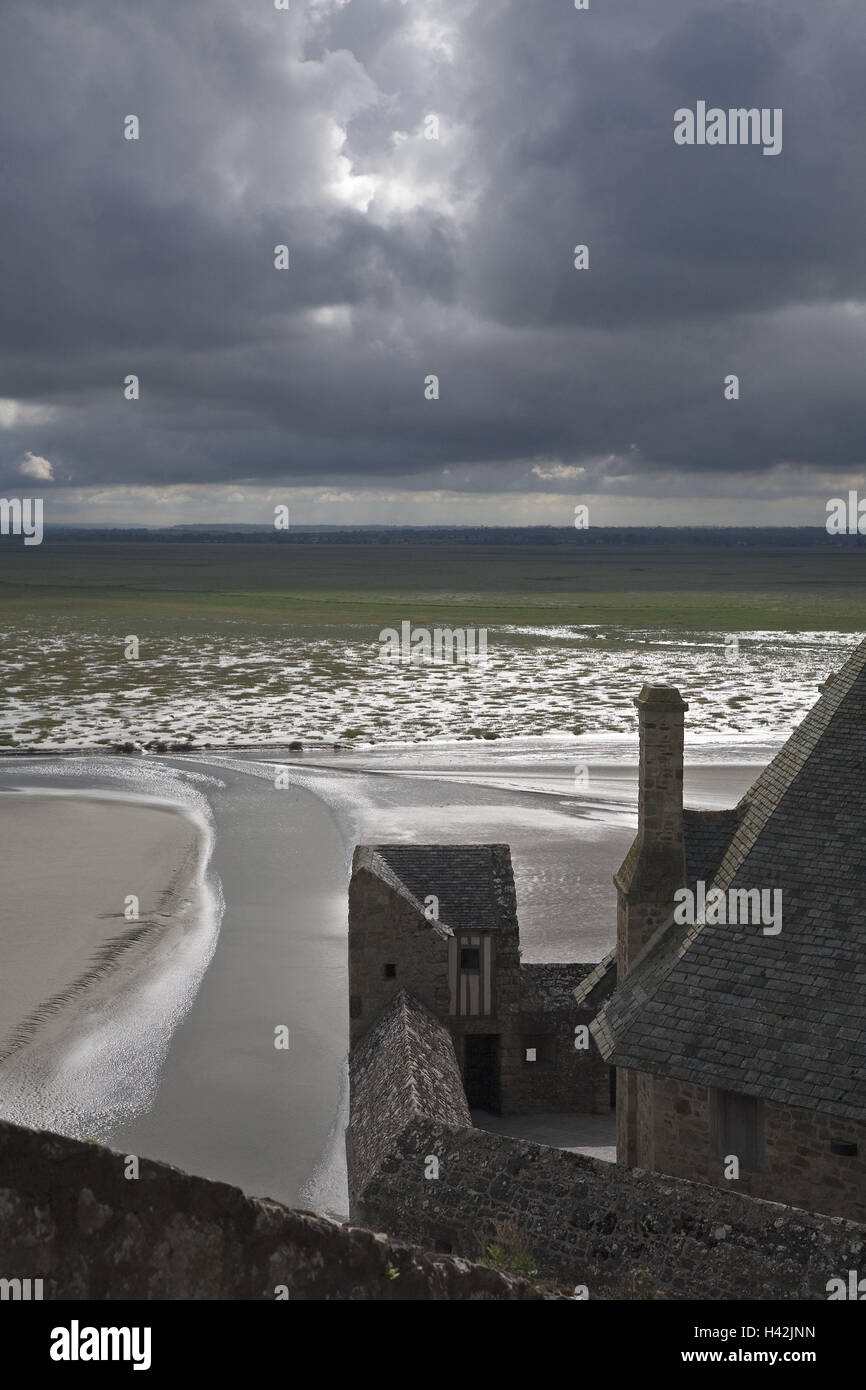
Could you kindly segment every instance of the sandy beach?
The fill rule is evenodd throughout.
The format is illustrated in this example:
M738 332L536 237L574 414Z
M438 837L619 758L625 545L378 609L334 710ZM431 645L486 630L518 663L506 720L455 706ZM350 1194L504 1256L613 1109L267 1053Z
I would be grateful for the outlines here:
M214 835L204 799L161 796L158 785L130 787L121 776L83 777L80 760L5 770L0 783L0 830L3 846L0 946L3 964L0 1071L0 1113L11 1121L84 1138L107 1139L122 1119L146 1111L153 1103L171 1038L191 1005L216 945L220 916L219 888L208 874ZM127 916L138 898L138 921Z
M330 809L301 786L275 791L270 767L216 768L194 761L82 758L6 762L0 770L0 802L8 825L27 812L6 866L13 890L0 931L1 958L30 989L10 1015L4 1038L17 1029L16 1045L0 1066L0 1114L16 1122L106 1142L124 1153L145 1154L261 1194L339 1214L346 1205L341 1128L347 1040L345 920L346 850ZM150 920L128 925L122 918L124 898L137 889ZM27 894L45 856L51 860L53 891ZM74 945L64 921L63 905L75 898L78 929ZM275 1028L289 1028L289 1050L274 1048ZM63 931L69 937L58 960L52 959ZM117 949L132 933L134 945Z
M90 797L56 791L52 794L0 794L0 940L3 950L3 970L0 974L0 1064L35 1037L41 1028L74 1009L84 995L102 985L116 990L120 977L129 978L153 944L153 937L166 936L176 916L191 904L201 844L196 823L170 806L139 804L127 800Z

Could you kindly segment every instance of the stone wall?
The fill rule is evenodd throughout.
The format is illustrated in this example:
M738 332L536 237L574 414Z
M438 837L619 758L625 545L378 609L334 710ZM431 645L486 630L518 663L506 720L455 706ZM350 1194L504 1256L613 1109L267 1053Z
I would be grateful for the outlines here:
M866 1124L764 1101L765 1152L763 1166L753 1171L741 1164L738 1180L725 1179L723 1159L714 1155L711 1143L709 1090L704 1086L640 1074L640 1164L660 1172L700 1178L708 1183L771 1201L777 1201L866 1222ZM834 1138L858 1144L857 1156L833 1155L829 1147Z
M536 1267L541 1276L571 1288L585 1284L590 1297L708 1299L827 1299L827 1280L866 1266L866 1226L753 1199L700 1184L662 1176L475 1130L455 1130L431 1120L416 1120L402 1133L393 1152L356 1202L355 1217L409 1241L477 1258L494 1239L515 1251L516 1268ZM424 1177L431 1153L439 1159L439 1179Z
M43 1279L45 1300L194 1299L274 1300L285 1287L291 1300L537 1300L563 1296L462 1260L426 1254L369 1231L338 1225L271 1201L251 1199L232 1186L188 1175L162 1164L141 1160L138 1179L124 1177L125 1157L101 1146L0 1123L0 1279Z
M595 968L595 963L546 963L524 962L521 967L521 1009L535 1014L558 1013L570 1002L574 1005L573 992Z
M512 1073L508 1094L510 1109L517 1113L572 1112L583 1113L608 1113L611 1108L611 1069L603 1059L588 1030L597 1008L578 1005L573 991L594 968L591 964L551 964L523 963L520 973L520 1048ZM585 1029L587 1047L575 1047L577 1027ZM526 1062L526 1045L536 1043L536 1062Z
M349 931L350 1037L353 1047L402 989L408 990L439 1018L447 1018L450 1010L447 942L407 899L398 894L376 874L356 867L349 885ZM385 964L395 967L393 976L385 977Z

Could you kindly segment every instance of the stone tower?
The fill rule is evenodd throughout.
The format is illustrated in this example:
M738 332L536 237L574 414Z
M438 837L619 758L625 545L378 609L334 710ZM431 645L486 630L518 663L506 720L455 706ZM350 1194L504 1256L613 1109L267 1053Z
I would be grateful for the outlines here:
M643 950L672 915L675 892L686 884L683 814L683 764L684 716L688 707L675 686L645 685L636 699L640 740L638 834L614 880L618 893L617 938L617 980L621 983ZM636 1164L638 1111L636 1074L620 1068L617 1080L617 1161Z

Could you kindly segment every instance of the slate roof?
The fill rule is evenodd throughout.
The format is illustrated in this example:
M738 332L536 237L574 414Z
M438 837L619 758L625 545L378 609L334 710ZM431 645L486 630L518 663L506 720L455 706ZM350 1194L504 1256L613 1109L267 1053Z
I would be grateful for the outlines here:
M509 846L505 844L446 844L424 845L402 843L362 846L356 853L355 867L367 867L422 910L425 898L433 894L439 899L439 922L452 931L500 928L504 925L513 925L514 893Z
M694 890L697 881L702 881L709 886L742 815L740 808L715 811L683 810L686 874L686 885ZM612 989L617 967L617 950L615 945L586 976L574 991L575 1000L580 1005L589 1006L601 1000L603 993ZM620 872L627 878L629 865L638 852L638 843L635 839Z
M807 716L739 803L732 834L712 881L716 888L781 888L783 926L779 935L764 935L760 925L669 925L645 951L591 1026L602 1053L611 1063L845 1117L866 1118L866 642L861 643ZM708 830L707 853L719 851Z
M401 1133L412 1120L420 1116L457 1128L470 1128L472 1123L453 1043L447 1028L413 995L401 989L349 1055L350 1116L346 1142L351 1194L354 1200L395 1147Z
M707 885L711 884L725 852L744 813L738 808L717 811L701 811L684 809L683 813L686 872L686 885L693 890L697 881L702 881Z

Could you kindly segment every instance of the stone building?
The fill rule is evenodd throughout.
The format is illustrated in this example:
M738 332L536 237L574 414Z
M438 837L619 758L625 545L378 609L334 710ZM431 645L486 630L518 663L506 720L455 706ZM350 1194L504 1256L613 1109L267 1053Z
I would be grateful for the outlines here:
M452 1038L448 1028L408 991L400 990L354 1048L349 1062L350 1110L346 1144L351 1220L437 1253L489 1260L492 1246L506 1244L521 1254L521 1267L573 1290L582 1285L591 1299L827 1299L830 1280L865 1267L866 1225L766 1202L733 1191L721 1192L704 1183L669 1177L472 1127Z
M636 700L640 730L639 832L615 879L618 892L617 949L577 987L576 999L585 1007L616 973L617 987L598 1012L591 1028L604 1058L617 1068L617 1155L620 1163L704 1181L732 1191L863 1221L866 1216L866 641L831 681L802 723L734 809L700 813L683 808L683 727L687 706L673 687L645 686ZM778 893L779 919L756 909ZM693 890L694 913L681 890Z
M610 1110L612 1073L590 1038L588 1026L596 1008L595 997L579 1005L573 991L593 967L579 964L555 965L521 963L515 888L509 846L502 844L470 845L359 845L354 854L349 893L350 1046L354 1049L404 989L449 1030L470 1107L496 1113L514 1113Z

